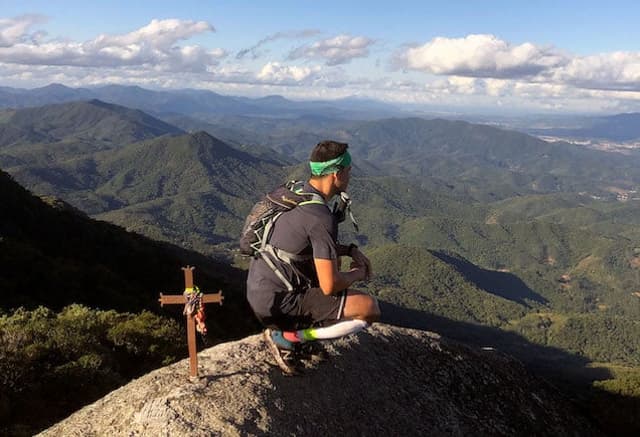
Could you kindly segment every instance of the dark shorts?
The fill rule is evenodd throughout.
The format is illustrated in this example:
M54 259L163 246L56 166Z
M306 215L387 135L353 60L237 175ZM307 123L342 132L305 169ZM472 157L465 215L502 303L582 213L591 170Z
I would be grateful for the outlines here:
M306 292L293 294L283 293L282 297L288 301L288 306L293 303L291 310L286 313L274 314L265 317L257 316L266 327L274 328L284 330L292 330L329 325L342 318L346 301L347 290L331 295L325 295L320 288L310 288Z

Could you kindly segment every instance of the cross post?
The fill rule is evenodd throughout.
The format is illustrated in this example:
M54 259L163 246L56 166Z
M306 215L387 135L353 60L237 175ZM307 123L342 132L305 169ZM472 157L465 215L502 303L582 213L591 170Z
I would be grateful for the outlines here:
M190 378L198 378L197 356L195 326L196 328L195 317L195 311L191 314L186 314L187 324L187 335L189 356L190 368L189 374ZM161 307L167 304L181 304L185 305L188 299L186 293L181 295L165 295L161 292L159 299ZM185 292L194 292L193 271L196 268L192 266L182 267L184 273L185 287ZM200 306L209 303L219 303L221 306L223 301L222 291L218 291L218 293L202 294L200 302Z

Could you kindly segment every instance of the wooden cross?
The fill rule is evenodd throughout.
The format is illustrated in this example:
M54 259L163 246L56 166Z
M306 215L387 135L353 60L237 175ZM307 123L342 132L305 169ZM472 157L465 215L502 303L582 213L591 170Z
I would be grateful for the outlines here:
M190 368L189 376L196 379L198 375L197 360L197 356L194 313L186 316L187 320L187 333ZM161 292L159 300L161 306L168 304L186 304L187 298L183 295L164 295ZM181 267L184 272L185 286L185 291L194 290L193 275L194 266ZM223 298L221 290L217 293L207 294L203 294L201 298L201 304L212 303L218 303L222 305Z

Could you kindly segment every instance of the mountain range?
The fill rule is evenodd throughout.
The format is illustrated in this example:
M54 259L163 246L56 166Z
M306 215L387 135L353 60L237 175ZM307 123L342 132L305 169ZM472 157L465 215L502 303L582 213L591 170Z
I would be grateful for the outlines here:
M361 285L386 302L450 321L440 327L459 341L475 337L487 326L506 333L500 347L537 369L544 368L553 378L585 381L586 362L598 362L610 390L622 390L639 380L638 302L640 254L639 205L634 198L638 185L637 157L587 150L564 143L550 144L526 135L462 121L410 119L348 120L305 118L301 120L231 116L209 120L206 127L221 130L229 137L222 141L192 119L180 118L192 128L177 127L136 110L94 100L0 112L0 166L36 194L60 197L73 206L62 208L74 218L64 227L50 212L5 176L6 193L23 192L5 204L14 206L1 234L11 236L12 252L7 251L8 267L33 262L50 275L29 277L29 296L19 296L20 280L7 269L4 278L12 288L3 307L8 310L20 304L57 306L55 298L45 299L50 288L74 301L125 308L148 308L153 292L141 295L130 288L106 292L104 302L82 294L89 278L78 281L73 272L88 270L91 276L117 290L126 280L112 277L124 271L131 276L142 234L218 258L210 271L229 270L240 311L242 273L230 265L246 267L246 261L235 253L237 236L248 209L264 192L286 179L307 177L304 160L313 138L333 138L348 142L355 158L351 193L360 231L342 225L340 241L357 241L372 258L376 275L371 283ZM117 263L96 269L107 261L92 258L92 251L102 255L110 240L134 241L115 250ZM99 222L88 225L79 210L97 219L110 221L136 234ZM177 267L150 260L163 271L157 286ZM67 267L68 252L78 253L83 267ZM555 351L582 356L584 360L558 359ZM547 347L546 352L522 346L522 339ZM33 235L33 240L23 247L20 235ZM61 240L70 242L68 251L60 253ZM258 125L255 144L246 140ZM134 304L126 299L130 294L142 298ZM451 330L451 321L466 324ZM228 126L220 120L235 120ZM79 239L70 238L79 229Z
M235 117L302 121L311 118L317 123L323 119L340 121L349 120L370 120L392 117L410 117L413 113L423 118L440 117L451 120L464 120L474 123L500 125L534 135L553 136L571 139L594 139L618 142L627 142L640 139L639 121L640 113L625 113L602 116L537 114L515 117L499 117L470 113L465 115L458 110L431 112L409 105L396 105L359 97L350 97L328 101L293 101L277 95L255 98L224 95L205 90L188 89L180 90L150 90L135 86L107 85L89 88L72 88L56 83L39 88L27 89L0 87L0 108L23 108L94 99L141 110L180 125L176 120L185 117L201 124L216 120L226 119L226 124ZM256 130L243 130L251 136L256 135Z
M224 142L203 131L189 133L138 111L94 100L3 112L0 117L0 165L26 186L40 194L59 195L82 210L154 237L204 250L235 239L245 211L266 188L289 176L304 177L305 172L296 165L308 151L308 143L296 141L312 121L306 119L297 128L292 120L265 120L262 144L248 144L241 139ZM619 192L632 191L640 184L638 157L588 150L568 144L546 142L519 133L458 121L412 119L342 122L333 137L348 142L356 161L356 176L367 178L384 197L377 201L386 208L384 231L369 229L370 240L377 241L387 233L386 228L400 226L392 207L396 193L380 185L410 183L414 192L400 208L406 210L408 205L422 205L422 209L413 208L413 216L420 216L427 209L433 213L435 205L450 210L448 215L462 213L458 203L502 201L524 195L569 192L590 196L614 198ZM317 126L308 141L330 137L336 120ZM355 184L354 194L365 199L369 195ZM226 134L233 137L233 129Z
M290 118L313 114L317 115L330 114L344 118L367 118L402 113L396 106L355 97L342 99L330 102L318 101L292 101L279 96L270 96L258 98L251 98L222 95L211 91L189 89L164 91L160 90L150 90L135 86L108 85L92 88L70 88L60 84L51 84L44 87L33 89L19 89L0 86L0 108L21 108L94 99L142 110L152 114L180 114L193 116L232 115L239 115Z

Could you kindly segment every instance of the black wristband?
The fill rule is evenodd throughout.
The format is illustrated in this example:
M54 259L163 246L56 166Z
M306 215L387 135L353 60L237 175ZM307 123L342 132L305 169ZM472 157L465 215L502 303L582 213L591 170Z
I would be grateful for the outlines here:
M347 255L351 257L352 257L352 253L353 249L357 249L359 247L356 244L352 243L348 246Z

